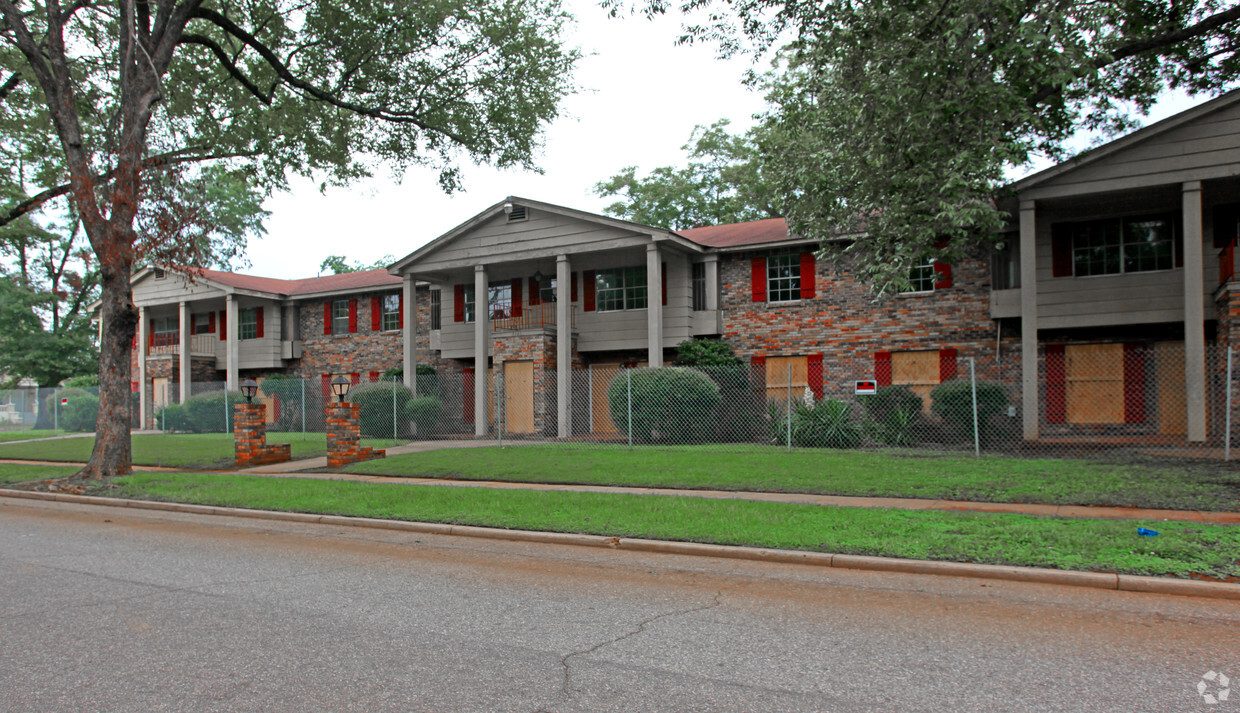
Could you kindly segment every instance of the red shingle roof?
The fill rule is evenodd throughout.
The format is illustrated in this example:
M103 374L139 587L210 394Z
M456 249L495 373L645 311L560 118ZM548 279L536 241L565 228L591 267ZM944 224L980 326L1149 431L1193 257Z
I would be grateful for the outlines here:
M354 290L385 286L399 286L402 281L400 277L391 275L384 269L371 270L292 280L254 276L214 270L205 269L191 271L211 281L240 289L296 296L318 293Z
M772 218L741 223L701 227L676 231L678 235L703 246L718 248L736 247L792 240L797 240L796 236L789 235L787 225L783 218Z

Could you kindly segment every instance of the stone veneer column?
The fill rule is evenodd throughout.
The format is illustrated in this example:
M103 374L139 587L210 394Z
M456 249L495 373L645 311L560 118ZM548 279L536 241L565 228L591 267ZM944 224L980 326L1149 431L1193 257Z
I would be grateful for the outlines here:
M402 338L403 354L402 359L404 379L404 384L416 395L416 338L417 332L416 325L417 317L415 280L412 275L404 275L402 283L404 312L402 316L403 322Z
M474 394L475 404L474 413L475 436L480 437L487 436L489 423L488 402L488 346L490 321L487 274L485 266L475 266L474 278L475 296L475 333L474 346L475 368L474 377L475 381Z
M184 404L189 398L191 394L192 375L191 370L191 340L192 322L189 310L189 304L182 300L179 304L179 393L180 403Z
M569 259L564 253L556 257L556 304L557 414L557 434L559 438L569 438L572 432L571 413L571 394L572 338L571 267Z
M1039 436L1039 419L1040 409L1038 375L1037 305L1036 238L1036 203L1031 200L1020 201L1019 224L1021 334L1023 437L1027 440L1037 440Z
M1185 379L1187 418L1187 437L1189 441L1201 442L1206 440L1204 304L1202 197L1202 185L1200 181L1189 181L1182 185L1184 302Z
M657 244L651 243L646 249L647 304L648 316L648 362L651 369L663 366L663 322L662 297L662 268L661 255Z

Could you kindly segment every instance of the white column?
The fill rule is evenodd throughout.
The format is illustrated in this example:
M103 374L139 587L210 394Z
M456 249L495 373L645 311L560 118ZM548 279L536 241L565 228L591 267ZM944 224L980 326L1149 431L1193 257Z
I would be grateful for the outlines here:
M226 299L226 327L227 331L226 338L226 389L236 392L239 388L239 352L238 327L239 313L237 301L232 294L227 294Z
M475 388L474 392L475 406L475 435L479 437L487 436L489 419L488 408L488 347L490 320L486 270L484 266L475 266L474 278L475 296L475 337L474 344L475 366Z
M1202 185L1199 180L1182 184L1184 304L1185 366L1185 382L1187 402L1187 436L1189 441L1201 442L1206 440L1205 384L1204 292L1203 264Z
M570 286L571 276L569 258L561 253L557 256L556 271L556 282L557 392L557 418L559 438L568 438L571 434L571 395L572 327L571 323L572 309Z
M139 429L146 429L148 425L148 419L150 408L147 396L147 363L148 325L145 307L140 307L139 312L137 354L139 390Z
M706 255L703 261L704 265L705 279L705 309L708 311L714 311L718 309L719 287L719 263L717 254Z
M182 300L179 304L179 362L180 380L179 389L180 403L184 403L190 398L192 377L191 368L191 344L190 335L192 322L188 303Z
M404 275L402 284L403 296L403 329L402 333L403 347L403 369L405 385L412 390L415 386L416 365L416 320L417 310L415 301L416 297L416 290L415 281L412 275Z
M1037 440L1039 436L1039 419L1040 407L1038 383L1037 298L1036 251L1036 207L1033 200L1021 201L1019 220L1021 335L1023 437L1027 440Z
M662 271L661 256L657 244L651 243L646 250L647 301L648 305L648 363L651 368L661 367L663 363L663 321L662 298Z

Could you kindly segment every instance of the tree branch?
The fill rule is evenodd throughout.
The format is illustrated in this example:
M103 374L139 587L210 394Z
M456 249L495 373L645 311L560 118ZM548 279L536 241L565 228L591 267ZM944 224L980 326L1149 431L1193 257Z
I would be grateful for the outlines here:
M1075 79L1083 76L1089 72L1101 69L1111 64L1148 52L1161 50L1187 40L1202 36L1240 19L1240 4L1229 9L1208 17L1194 25L1133 42L1118 48L1106 56L1098 58L1076 72ZM1041 86L1029 99L1028 104L1032 107L1061 92L1067 82Z
M3 102L11 91L21 82L21 75L15 71L0 87L0 102Z
M367 106L347 101L296 76L273 51L255 37L224 16L212 10L199 7L191 13L192 17L208 21L253 49L275 72L282 81L316 99L357 114L395 123L405 123L414 125L429 132L441 134L458 143L468 144L466 139L443 128L430 125L421 120L417 113L399 111Z
M271 106L274 96L275 84L273 84L271 90L265 94L238 68L222 47L212 39L202 35L188 33L181 35L180 44L193 44L205 47L215 55L226 72L240 83L263 104L267 106Z

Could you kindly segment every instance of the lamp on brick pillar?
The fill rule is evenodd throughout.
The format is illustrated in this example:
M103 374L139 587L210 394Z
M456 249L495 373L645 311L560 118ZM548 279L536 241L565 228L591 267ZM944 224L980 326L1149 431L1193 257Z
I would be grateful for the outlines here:
M252 378L247 378L241 382L240 387L242 392L246 399L247 404L251 404L253 398L256 394L258 387L257 381Z
M351 381L347 378L343 376L337 376L331 380L330 385L332 392L338 399L339 403L343 403L351 385Z

